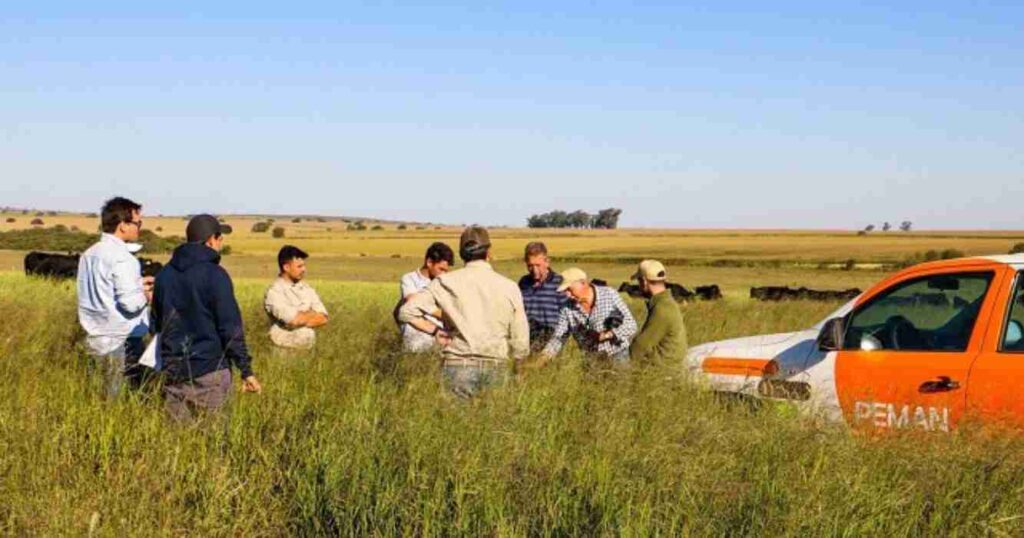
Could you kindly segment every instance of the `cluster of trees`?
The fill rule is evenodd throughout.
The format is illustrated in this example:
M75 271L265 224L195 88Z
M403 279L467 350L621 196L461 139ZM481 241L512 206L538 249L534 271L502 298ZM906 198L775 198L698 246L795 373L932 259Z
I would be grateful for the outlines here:
M902 221L899 226L899 230L905 232L910 232L913 225L911 221ZM859 235L865 235L876 230L876 226L873 224L869 224L863 229L859 231ZM894 227L888 222L884 222L881 228L881 232L889 232Z
M570 212L558 210L547 213L530 216L526 221L529 228L573 228L582 229L586 228L599 229L616 229L622 210L617 208L602 209L596 214L591 214L581 210Z

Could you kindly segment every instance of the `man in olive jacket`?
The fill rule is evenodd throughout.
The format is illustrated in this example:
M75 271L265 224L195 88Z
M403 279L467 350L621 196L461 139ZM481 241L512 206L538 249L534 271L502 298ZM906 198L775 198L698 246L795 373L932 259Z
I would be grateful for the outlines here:
M668 291L666 285L666 271L662 263L655 260L645 260L640 265L634 279L638 280L645 295L649 298L647 304L648 314L642 329L632 342L630 349L630 357L632 362L655 362L665 359L682 359L687 347L685 327L680 309Z

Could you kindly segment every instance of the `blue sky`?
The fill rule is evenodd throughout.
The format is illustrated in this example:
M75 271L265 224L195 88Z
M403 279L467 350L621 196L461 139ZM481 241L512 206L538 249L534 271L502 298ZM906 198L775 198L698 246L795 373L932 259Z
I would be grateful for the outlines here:
M247 212L342 214L456 223L522 224L528 214L555 209L623 207L623 226L854 228L873 222L911 220L920 228L1023 228L1019 200L1024 178L1024 3L882 2L552 3L467 4L179 2L147 7L138 2L4 3L0 10L0 205L93 210L110 194L126 194L143 202L148 213Z

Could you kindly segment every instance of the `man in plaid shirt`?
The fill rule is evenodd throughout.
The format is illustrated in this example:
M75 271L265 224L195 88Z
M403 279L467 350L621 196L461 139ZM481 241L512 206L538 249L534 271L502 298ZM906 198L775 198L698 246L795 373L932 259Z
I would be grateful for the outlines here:
M616 291L607 287L593 285L581 269L571 268L561 273L563 281L558 290L569 295L571 301L561 309L559 319L551 339L543 350L543 355L550 358L558 354L571 334L584 352L606 356L619 364L627 364L629 360L629 350L630 344L637 331L637 324L629 309Z

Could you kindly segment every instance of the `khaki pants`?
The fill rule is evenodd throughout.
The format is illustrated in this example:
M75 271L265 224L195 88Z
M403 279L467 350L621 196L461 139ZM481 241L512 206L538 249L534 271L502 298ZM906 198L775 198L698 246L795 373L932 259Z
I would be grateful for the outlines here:
M127 338L124 342L119 344L115 349L104 355L90 355L91 366L98 375L104 395L110 399L116 398L121 392L126 382L133 388L137 388L140 384L142 369L138 362L144 350L142 338Z
M189 422L201 415L215 413L221 410L230 400L232 381L230 369L225 368L204 375L189 381L164 385L163 390L165 401L165 410L171 419L180 422Z

